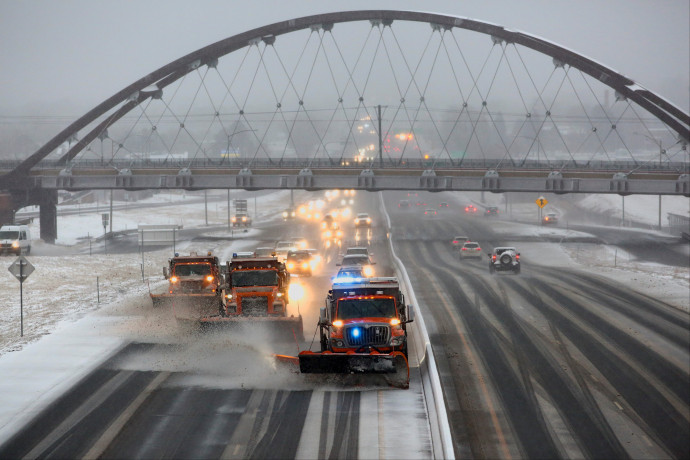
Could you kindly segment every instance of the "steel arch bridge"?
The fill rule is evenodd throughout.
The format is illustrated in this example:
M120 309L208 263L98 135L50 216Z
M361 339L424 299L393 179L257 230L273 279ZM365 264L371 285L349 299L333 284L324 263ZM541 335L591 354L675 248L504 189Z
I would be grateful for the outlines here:
M469 190L498 192L521 191L568 193L666 194L690 196L689 158L690 118L687 113L626 77L573 51L528 34L471 19L413 11L371 10L327 13L283 21L244 32L199 49L156 70L118 92L69 125L23 162L4 165L0 188L11 194L13 211L29 204L41 204L41 233L54 241L56 191L91 189L320 189L341 188L373 190L393 189L438 191Z

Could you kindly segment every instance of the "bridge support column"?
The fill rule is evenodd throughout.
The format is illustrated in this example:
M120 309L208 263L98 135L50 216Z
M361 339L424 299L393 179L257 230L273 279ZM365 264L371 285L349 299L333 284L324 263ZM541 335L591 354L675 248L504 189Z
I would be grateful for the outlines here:
M41 192L39 199L40 231L40 238L47 243L54 244L57 237L57 191L46 191Z

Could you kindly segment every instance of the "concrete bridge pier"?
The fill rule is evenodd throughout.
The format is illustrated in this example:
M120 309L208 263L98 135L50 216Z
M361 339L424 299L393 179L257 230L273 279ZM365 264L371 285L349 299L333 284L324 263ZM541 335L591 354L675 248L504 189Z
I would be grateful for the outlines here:
M53 190L43 190L39 195L38 199L40 222L40 238L47 243L54 244L57 237L57 191Z

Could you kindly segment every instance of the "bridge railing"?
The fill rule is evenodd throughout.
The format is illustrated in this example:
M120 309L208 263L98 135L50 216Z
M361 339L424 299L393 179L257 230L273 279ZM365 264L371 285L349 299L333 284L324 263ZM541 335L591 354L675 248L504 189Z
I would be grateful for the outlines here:
M327 159L292 158L282 159L224 159L199 158L195 159L152 159L103 161L99 159L88 159L73 163L68 166L58 160L43 160L32 170L83 170L108 168L117 171L128 169L168 170L173 169L257 169L336 169L358 171L366 169L415 170L423 169L444 170L455 169L485 171L495 169L534 171L559 171L626 172L677 172L681 174L690 172L690 164L686 162L650 162L586 160L571 160L562 162L529 160L518 162L501 162L495 158L477 159L448 159L444 160L410 159L388 159L368 163ZM0 171L8 173L18 166L20 162L13 160L0 160Z

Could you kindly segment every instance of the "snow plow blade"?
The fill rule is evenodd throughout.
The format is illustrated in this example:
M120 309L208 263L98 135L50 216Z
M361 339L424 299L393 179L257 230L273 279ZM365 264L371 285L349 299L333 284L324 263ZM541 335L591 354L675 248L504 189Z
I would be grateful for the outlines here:
M296 340L300 342L304 341L302 317L268 317L246 316L231 316L213 315L200 318L199 322L205 327L220 327L225 326L232 327L236 326L250 328L254 326L261 326L269 328L277 333L277 338L288 340Z
M317 353L309 351L303 351L298 354L300 373L315 373L324 374L328 373L341 374L392 374L388 380L391 385L402 388L409 388L409 367L406 357L402 352L396 351L389 354L369 353L337 353L327 352Z

